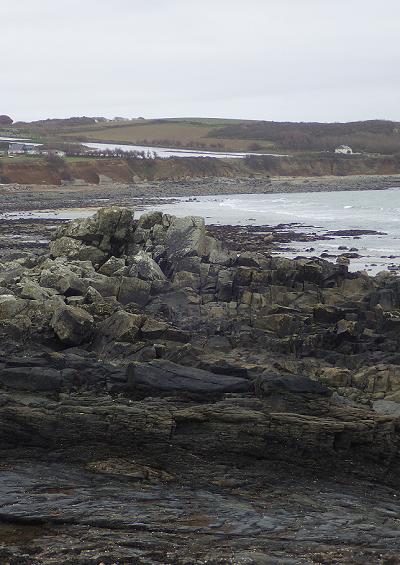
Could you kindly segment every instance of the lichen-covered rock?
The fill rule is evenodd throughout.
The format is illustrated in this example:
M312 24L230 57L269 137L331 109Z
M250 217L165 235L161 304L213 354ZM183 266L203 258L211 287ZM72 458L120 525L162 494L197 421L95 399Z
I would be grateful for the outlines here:
M106 319L98 326L97 331L98 334L114 340L121 341L133 342L135 339L145 319L145 317L141 315L133 314L126 312L123 310L119 310Z
M101 274L108 276L116 276L125 274L125 258L119 258L112 256L100 267L101 268L97 271Z
M142 280L136 277L129 276L131 277L122 277L119 284L119 289L117 297L119 301L123 304L127 304L132 302L144 306L148 302L150 295L151 288L151 284L147 281Z
M150 255L144 251L140 251L135 255L129 257L129 266L130 264L129 276L136 277L146 281L165 280L167 279L158 264L154 261Z
M50 324L58 338L63 342L70 345L79 345L90 340L94 329L94 319L90 314L81 308L64 305L66 306L61 306L56 309L52 318Z
M0 320L8 320L13 319L16 315L20 313L26 308L27 304L26 300L18 298L13 295L0 295Z

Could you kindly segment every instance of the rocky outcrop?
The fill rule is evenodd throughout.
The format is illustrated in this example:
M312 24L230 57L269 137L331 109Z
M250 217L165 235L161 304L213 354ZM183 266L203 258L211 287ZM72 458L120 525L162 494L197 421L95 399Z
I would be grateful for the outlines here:
M234 252L209 235L201 218L176 218L158 212L142 215L137 221L129 209L113 208L103 210L90 219L66 224L55 233L48 256L2 264L0 275L0 446L7 452L35 450L44 457L78 462L94 472L124 474L124 479L198 485L201 481L250 498L266 489L265 476L280 468L289 464L291 477L309 472L314 477L335 469L345 477L353 473L384 483L391 469L398 469L400 430L400 359L399 355L400 287L395 276L375 277L349 273L345 264L335 265L321 259L290 260L262 253ZM0 518L4 522L16 520L15 507L4 505ZM20 519L44 519L41 512L18 509ZM245 545L241 529L237 548L230 546L233 564ZM180 563L177 559L161 549L157 562ZM247 486L242 482L254 472L257 467L257 481ZM60 520L80 520L63 508ZM371 543L382 553L378 529ZM98 528L100 521L85 517L85 523ZM83 553L78 552L74 562L85 564ZM354 523L354 540L364 531ZM145 520L142 506L135 521ZM207 560L204 552L191 563ZM114 541L112 559L118 561ZM37 563L52 563L47 556ZM234 512L229 506L227 523ZM309 538L303 550L312 548ZM12 552L4 554L12 564ZM56 520L49 509L50 524ZM260 524L256 532L266 532ZM395 489L397 478L390 478Z

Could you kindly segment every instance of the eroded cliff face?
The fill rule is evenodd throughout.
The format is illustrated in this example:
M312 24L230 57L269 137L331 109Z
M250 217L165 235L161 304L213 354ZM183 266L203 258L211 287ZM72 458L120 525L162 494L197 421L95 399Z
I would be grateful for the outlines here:
M100 184L102 176L119 183L128 183L146 180L184 180L198 178L228 178L249 177L256 175L277 177L281 176L306 177L363 175L392 175L400 173L400 160L398 156L360 155L306 154L295 156L282 157L268 156L254 156L250 158L226 160L211 158L130 159L85 159L61 163L58 167L41 159L20 159L0 161L0 182L6 184L10 183L48 185L61 185L66 182L78 180L91 184Z
M0 555L9 563L157 563L389 563L400 551L397 528L398 465L400 421L400 283L395 276L370 277L320 259L294 261L252 252L235 253L207 234L202 217L178 218L153 211L136 220L130 210L116 207L101 210L92 218L65 224L56 232L47 255L3 263L0 272L0 315L2 339L0 365L0 440L5 459L1 471L3 549Z

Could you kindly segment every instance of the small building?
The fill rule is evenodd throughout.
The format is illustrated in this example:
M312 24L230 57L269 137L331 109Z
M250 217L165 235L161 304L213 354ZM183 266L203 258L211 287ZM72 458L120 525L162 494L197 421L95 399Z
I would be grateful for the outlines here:
M351 147L346 145L340 145L335 149L335 153L338 154L353 154L353 151Z
M58 149L43 149L45 150L40 150L39 152L41 155L50 156L64 157L66 154L67 153L63 151Z

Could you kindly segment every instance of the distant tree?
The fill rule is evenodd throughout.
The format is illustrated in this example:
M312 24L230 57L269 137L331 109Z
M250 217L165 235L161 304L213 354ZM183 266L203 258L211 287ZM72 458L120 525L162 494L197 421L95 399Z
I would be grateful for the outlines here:
M6 115L0 115L0 125L3 126L11 126L13 123L13 119Z

